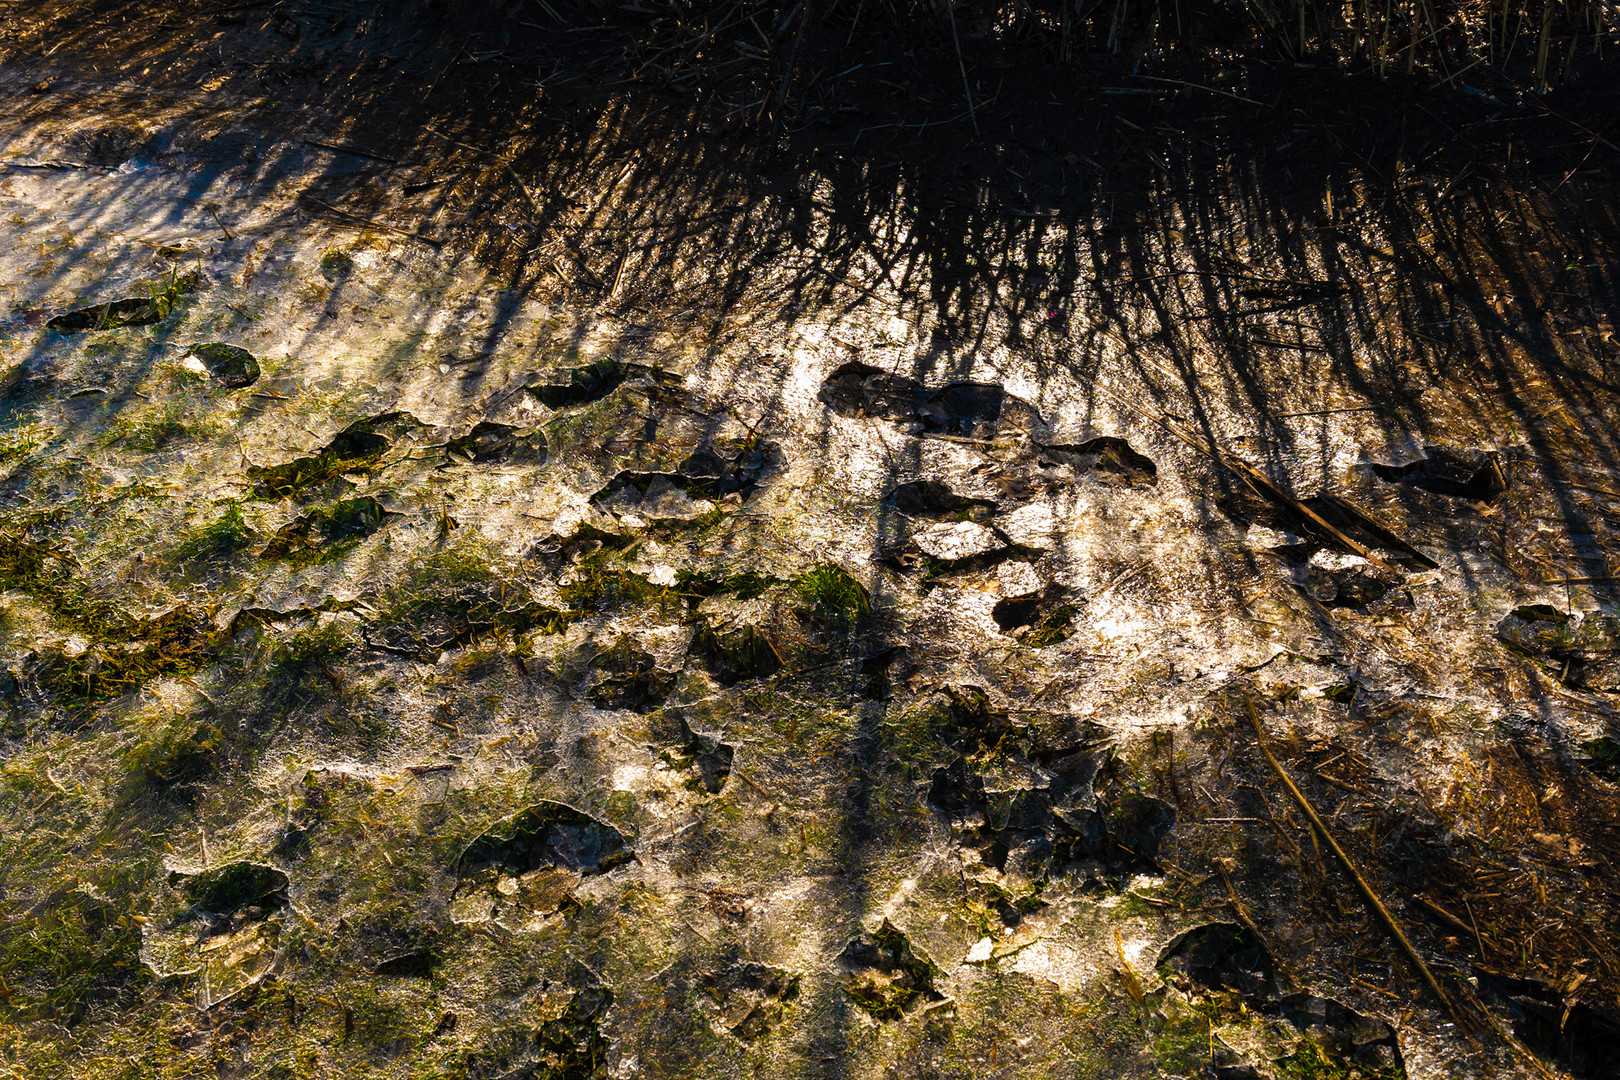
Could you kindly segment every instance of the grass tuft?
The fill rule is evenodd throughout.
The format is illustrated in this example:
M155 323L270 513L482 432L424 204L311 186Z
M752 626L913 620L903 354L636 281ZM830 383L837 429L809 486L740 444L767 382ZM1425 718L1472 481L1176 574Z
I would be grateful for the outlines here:
M245 522L241 501L231 501L226 503L220 517L198 529L174 550L173 555L179 562L210 561L228 557L249 547L255 540L256 534Z
M849 573L835 564L823 563L813 567L794 579L795 589L802 599L817 608L820 613L852 618L865 614L870 609L870 596L865 587Z

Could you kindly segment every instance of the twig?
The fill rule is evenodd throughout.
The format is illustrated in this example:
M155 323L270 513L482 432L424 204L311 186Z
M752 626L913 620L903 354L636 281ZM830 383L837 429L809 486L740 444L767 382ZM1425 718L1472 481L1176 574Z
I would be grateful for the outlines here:
M1619 153L1620 147L1597 132L1575 121L1571 120L1548 107L1543 103L1539 101L1535 104L1545 112L1587 134L1592 136L1593 141Z
M1278 950L1274 949L1266 937L1260 930L1237 893L1222 859L1216 859L1215 865L1228 893L1231 906L1241 922L1261 945L1271 954L1286 978L1297 986L1299 981Z
M1264 103L1224 90L1199 84L1179 80L1142 75L1135 76L1149 82L1150 81L1185 87L1211 93L1249 104L1264 107Z
M193 679L188 677L181 681L196 692L199 696L211 706L218 708L218 703Z
M1298 500L1288 495L1254 466L1236 455L1188 430L1182 423L1165 413L1154 414L1147 412L1113 392L1096 380L1082 379L1094 390L1110 398L1122 409L1143 416L1240 476L1258 494L1281 503L1374 566L1393 573L1394 569L1379 555L1348 536Z
M1375 915L1415 968L1434 995L1461 1024L1463 1019L1451 997L1441 986L1426 963L1402 931L1397 921L1359 871L1355 863L1338 843L1308 798L1295 784L1270 749L1269 741L1250 696L1245 691L1244 702L1262 753L1295 802L1356 884L1370 912Z
M1215 458L1219 463L1240 476L1259 495L1282 504L1317 527L1352 552L1378 568L1390 572L1396 572L1381 556L1344 533L1306 505L1286 493L1257 468L1245 460L1226 450L1199 437L1168 417L1163 417L1161 421L1166 428L1184 441Z
M610 302L618 296L622 283L624 274L628 261L628 250L621 255L608 298Z
M87 170L92 167L86 164L71 162L51 161L43 162L6 162L8 168L23 170L27 169L58 170L74 169L79 170Z
M1322 353L1328 353L1332 351L1323 346L1302 342L1289 342L1278 339L1256 335L1250 335L1249 340L1252 344L1269 346L1279 348Z
M963 83L971 122L976 140L982 138L976 116L976 110L958 36L954 12L955 0L947 0L946 4L954 46Z
M53 775L49 766L44 769L45 775L50 784L59 792L64 795L72 795Z
M423 130L457 146L493 158L501 165L523 194L535 215L540 216L542 210L536 198L511 164L492 151L463 142L436 130L430 126L423 124Z
M1294 783L1270 749L1268 740L1250 695L1244 692L1245 705L1256 734L1259 748L1296 803L1335 855L1343 868L1354 880L1370 912L1375 915L1419 973L1430 990L1443 1004L1462 1029L1469 1042L1477 1047L1467 1029L1472 1026L1468 1021L1478 1017L1516 1054L1529 1066L1547 1080L1554 1080L1555 1075L1485 1008L1475 1000L1473 1014L1464 1013L1440 985L1432 972L1402 931L1399 924L1361 874L1355 864L1332 835L1308 798Z
M582 216L582 220L589 220L594 217L636 165L636 161L632 160L626 163L610 184L593 204L588 212Z
M685 54L668 69L672 74L691 59L711 37L732 25L732 17L742 5L736 2L720 19L714 26L692 41ZM631 81L638 79L650 67L657 63L673 49L668 49L662 51L642 64L631 76Z
M235 237L221 219L215 207L211 204L204 204L205 211L214 219L227 241L234 241Z
M340 144L329 143L315 139L305 138L303 142L310 146L336 153L341 153L395 165L399 164L398 160Z
M1377 406L1366 406L1364 407L1351 407L1333 408L1274 414L1273 418L1290 418L1364 412L1374 412L1379 410Z
M797 66L799 50L805 27L809 19L809 12L804 9L810 0L799 0L784 22L780 25L784 28L795 16L799 16L799 23L789 55L789 62L781 86L777 101L775 126L781 125L781 116ZM760 116L763 116L763 107Z
M771 795L739 768L733 767L731 772L736 775L758 794L767 798L771 798Z
M303 199L329 212L344 218L420 241L436 249L443 246L443 241L406 229L390 225L343 210L305 193Z
M721 119L725 120L749 109L763 105L768 99L763 98L739 107L724 115Z
M1475 935L1476 931L1457 917L1436 903L1423 896L1419 895L1412 897L1422 908L1459 932L1465 934ZM1481 959L1484 956L1482 942L1477 942L1480 947Z
M1464 900L1465 909L1468 912L1473 932L1476 939L1476 945L1479 951L1479 955L1482 963L1486 959L1486 955L1477 922L1477 920L1472 912L1471 905L1465 895Z
M1096 593L1086 599L1086 603L1094 603L1131 579L1136 577L1151 567L1151 563L1144 562L1128 571L1122 573Z

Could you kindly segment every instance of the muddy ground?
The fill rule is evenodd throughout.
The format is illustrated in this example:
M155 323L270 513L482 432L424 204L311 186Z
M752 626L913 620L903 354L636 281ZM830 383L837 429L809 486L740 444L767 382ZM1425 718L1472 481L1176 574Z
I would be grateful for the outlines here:
M0 12L0 757L0 1057L11 1075L107 1077L1178 1077L1615 1076L1620 1055L1620 730L1620 447L1614 413L1619 80L1602 59L1552 94L1514 94L1508 83L1192 50L1131 62L1100 53L1061 64L1032 44L964 31L963 59L934 22L853 35L731 24L708 36L583 6L415 9L287 0L240 4L27 3Z

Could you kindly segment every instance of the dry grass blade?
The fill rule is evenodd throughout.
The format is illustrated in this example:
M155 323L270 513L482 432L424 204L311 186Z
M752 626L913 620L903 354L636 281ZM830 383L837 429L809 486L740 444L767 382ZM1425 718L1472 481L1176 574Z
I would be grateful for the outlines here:
M948 0L946 5L953 43L962 79L972 127L976 138L982 138L977 120L976 109L960 45L955 16L955 0Z
M428 125L423 125L423 130L458 147L492 158L498 163L520 190L533 213L538 216L543 213L542 208L531 190L511 164L491 151L485 150L447 135Z
M1212 457L1222 465L1239 476L1262 497L1285 506L1358 556L1379 569L1393 572L1393 567L1377 553L1346 534L1309 507L1286 493L1257 468L1245 460L1218 446L1212 445L1186 429L1182 424L1166 417L1162 420L1163 425L1179 438Z
M1457 1012L1455 1004L1401 929L1395 918L1360 872L1355 863L1338 843L1308 797L1299 789L1270 749L1269 740L1250 696L1245 692L1245 706L1257 738L1257 743L1263 755L1294 801L1355 883L1369 909L1389 933L1436 997L1453 1013Z
M1493 1031L1524 1061L1540 1075L1551 1080L1556 1076L1497 1022L1482 1005L1468 1012L1463 1011L1437 980L1432 971L1402 930L1399 923L1330 831L1311 801L1293 781L1271 750L1269 740L1250 696L1245 691L1244 702L1261 752L1294 801L1355 883L1369 911L1385 929L1418 973L1425 984L1466 1033L1479 1019Z
M346 211L306 193L302 196L302 200L338 217L417 240L435 248L441 248L444 242L435 238Z
M1114 933L1117 953L1121 964L1119 973L1124 987L1134 1003L1140 1008L1146 1007L1146 989L1141 978L1130 961L1125 951L1122 935L1116 929Z
M1287 979L1297 985L1299 981L1289 965L1284 960L1281 953L1275 948L1253 919L1247 907L1238 895L1230 876L1227 865L1227 860L1217 860L1215 865L1228 894L1230 905L1242 924L1266 949L1274 959L1278 968Z

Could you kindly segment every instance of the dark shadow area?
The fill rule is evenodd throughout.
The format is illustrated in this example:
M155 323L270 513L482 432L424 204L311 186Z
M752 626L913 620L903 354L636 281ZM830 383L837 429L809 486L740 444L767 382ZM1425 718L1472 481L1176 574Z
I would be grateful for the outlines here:
M276 143L254 182L268 186L310 154L330 162L306 194L305 211L338 224L376 222L473 254L505 288L624 319L686 324L705 336L792 323L806 312L859 311L880 294L934 325L934 346L893 372L852 362L861 415L888 415L877 394L928 432L971 436L1001 415L1001 387L972 383L923 388L979 348L1026 349L1053 373L1089 383L1106 353L1136 371L1140 385L1117 389L1137 415L1184 414L1210 439L1231 438L1216 414L1235 409L1256 424L1260 467L1300 449L1315 416L1373 401L1391 443L1418 449L1479 418L1414 405L1423 388L1456 383L1495 393L1524 431L1545 396L1566 404L1576 427L1567 440L1532 442L1533 466L1554 479L1615 460L1609 426L1586 422L1615 383L1608 314L1615 309L1615 152L1601 133L1620 92L1577 25L1551 31L1570 59L1549 94L1510 96L1523 71L1490 73L1488 90L1446 76L1456 65L1429 48L1382 64L1324 23L1279 64L1252 49L1283 31L1203 5L1184 9L1179 42L1224 42L1223 49L1133 53L1137 30L1030 11L1008 23L965 10L959 19L858 17L836 6L805 22L780 11L757 48L736 35L749 12L639 13L564 5L507 15L478 3L410 6L381 17L367 5L133 6L110 1L14 9L9 74L40 89L16 105L13 140L94 92L73 89L71 73L93 63L104 80L126 72L165 100L162 120L88 141L72 166L149 160L185 163L202 201L223 168L241 159L248 122ZM599 399L627 372L594 364L532 391L550 408ZM1431 463L1398 482L1468 498L1496 485ZM223 117L185 99L204 80L243 101ZM1572 531L1590 532L1591 511L1574 495L1559 497ZM1104 455L1099 467L1137 473L1136 462ZM497 317L486 349L502 345Z

